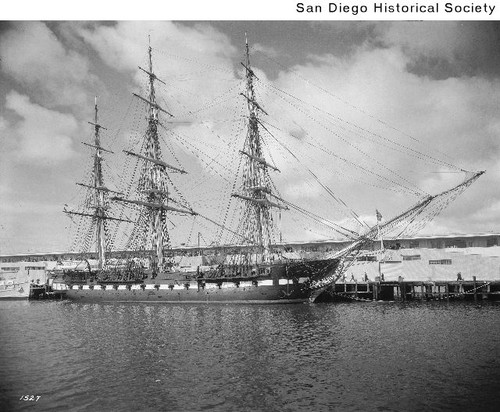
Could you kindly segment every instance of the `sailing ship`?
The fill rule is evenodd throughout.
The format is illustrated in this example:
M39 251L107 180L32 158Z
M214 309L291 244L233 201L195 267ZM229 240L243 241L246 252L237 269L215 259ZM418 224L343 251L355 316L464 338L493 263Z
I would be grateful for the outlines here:
M286 213L290 207L298 208L277 193L271 174L280 171L264 154L261 130L267 128L261 119L266 112L257 100L254 88L255 73L251 66L248 42L246 42L244 68L245 91L241 94L246 104L246 138L239 154L243 172L240 188L231 192L231 201L241 202L242 213L236 229L232 229L210 217L202 210L195 210L172 182L171 175L188 173L181 166L168 163L163 159L159 136L160 117L173 118L172 114L158 103L155 88L158 81L165 84L154 72L151 45L148 49L148 68L138 68L147 76L148 96L133 95L147 107L147 126L140 145L140 150L124 150L127 158L134 159L140 172L135 189L114 190L105 186L103 174L103 155L114 153L102 145L100 135L103 126L99 124L97 101L93 123L94 141L85 145L93 149L93 165L91 182L79 184L91 193L85 205L90 211L64 210L68 215L91 220L93 230L83 239L88 245L91 234L95 232L97 261L94 266L87 260L72 269L55 271L53 289L64 290L67 298L80 301L169 302L230 302L285 303L313 301L342 276L346 268L365 245L405 221L413 221L432 205L438 204L442 209L444 199L454 198L480 176L483 172L476 173L458 185L436 196L429 196L406 211L382 225L370 227L362 234L350 232L352 243L342 250L314 258L292 259L276 249L273 237L277 227L272 213ZM169 229L171 215L196 217L231 233L238 242L231 253L214 263L181 271L172 253ZM110 223L134 225L126 246L135 257L117 263L107 258L110 241L108 230ZM113 217L109 212L111 203L123 205L121 214ZM125 207L130 207L136 214L135 219L129 219L123 212Z

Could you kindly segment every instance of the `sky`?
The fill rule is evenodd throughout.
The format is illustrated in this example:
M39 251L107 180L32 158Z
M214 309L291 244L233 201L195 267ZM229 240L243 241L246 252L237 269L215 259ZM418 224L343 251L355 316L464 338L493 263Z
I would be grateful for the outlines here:
M500 22L491 21L423 21L419 22L341 21L60 21L3 21L0 25L0 254L64 251L70 247L73 227L61 209L78 202L78 183L90 167L90 151L81 142L91 140L94 96L98 96L100 121L108 128L104 141L118 152L128 143L137 144L144 108L131 95L144 89L145 80L137 66L145 67L149 35L153 49L156 75L167 83L165 97L159 101L186 122L167 126L174 139L164 154L192 171L189 196L196 207L221 205L221 195L233 181L231 168L213 166L231 162L230 156L246 133L241 123L246 105L239 94L242 85L245 32L249 41L258 97L269 116L262 116L273 136L267 136L266 156L282 171L274 177L281 195L294 203L312 207L318 215L339 222L343 220L332 199L322 193L310 171L368 223L373 224L375 208L387 219L430 193L439 192L468 176L460 170L487 172L424 229L432 234L500 232ZM289 240L326 239L330 235L310 226L290 231ZM119 187L123 157L110 161L110 186ZM309 169L301 168L286 154L285 144ZM299 222L282 220L289 227L299 227ZM202 151L205 161L193 152L194 147ZM209 216L223 220L222 210ZM188 117L197 113L196 121Z

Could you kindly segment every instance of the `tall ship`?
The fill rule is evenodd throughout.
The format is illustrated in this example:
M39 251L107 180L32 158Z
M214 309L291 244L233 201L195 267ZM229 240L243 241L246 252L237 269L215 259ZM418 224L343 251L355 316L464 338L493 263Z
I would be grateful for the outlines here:
M340 278L365 245L398 228L424 224L477 179L483 172L471 174L462 182L436 195L428 195L402 213L384 223L378 219L375 225L364 224L359 231L351 230L334 221L322 218L285 199L278 191L272 175L281 172L267 152L263 131L272 136L271 126L262 119L268 114L257 98L254 85L257 77L251 65L249 47L246 41L242 78L245 89L240 93L245 109L245 127L238 131L245 136L243 145L238 149L238 158L231 160L238 165L227 201L238 213L228 220L227 211L219 210L216 218L205 210L203 199L194 207L184 195L179 183L188 172L171 150L171 160L163 157L161 131L176 126L176 116L159 103L156 90L158 83L166 85L154 72L152 48L148 47L148 67L139 69L147 79L147 95L133 94L146 109L146 126L133 148L123 151L132 172L121 188L106 187L104 168L105 156L115 153L101 141L101 132L106 128L99 123L97 99L92 123L93 141L85 144L92 152L93 163L89 181L79 184L87 193L82 209L64 211L72 218L87 222L84 233L76 238L87 251L94 245L95 260L83 259L72 266L54 270L52 288L65 291L66 298L78 301L163 302L180 303L201 302L284 303L314 301ZM281 215L291 211L298 211L348 237L352 241L346 248L321 255L300 256L279 248ZM182 267L172 248L170 232L180 227L172 222L174 218L180 218L186 231L188 218L196 220L203 227L209 226L232 237L232 243L219 245L215 256L200 256L197 263ZM121 225L129 228L123 232L128 237L121 258L109 257L116 235L110 228ZM311 170L306 169L337 202L332 192ZM211 163L219 163L222 159L212 158Z

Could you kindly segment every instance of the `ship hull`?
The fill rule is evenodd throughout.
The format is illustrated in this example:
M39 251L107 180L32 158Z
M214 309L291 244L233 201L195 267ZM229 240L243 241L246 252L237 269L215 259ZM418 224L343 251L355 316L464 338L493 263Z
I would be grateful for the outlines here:
M308 290L303 290L298 287L274 286L255 286L241 287L223 285L219 288L211 288L167 289L137 289L133 290L123 289L84 289L74 288L66 290L66 297L76 301L111 302L151 302L174 303L193 303L197 302L210 303L296 303L308 301L309 295Z
M323 278L335 272L338 262L331 260L319 260L305 263L272 265L257 268L257 272L267 273L267 276L228 278L199 277L195 280L185 281L162 279L149 279L143 282L92 282L68 284L63 282L54 281L53 286L54 290L62 290L68 299L83 302L150 302L173 303L296 303L308 301L313 290L311 286L312 282ZM233 266L224 268L224 274L236 268Z

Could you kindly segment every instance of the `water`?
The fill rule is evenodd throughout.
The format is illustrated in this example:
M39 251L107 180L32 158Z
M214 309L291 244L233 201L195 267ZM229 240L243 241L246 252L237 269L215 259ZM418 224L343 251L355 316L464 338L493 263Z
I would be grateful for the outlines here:
M86 304L54 302L0 302L0 368L1 410L74 411L425 411L477 411L498 410L500 387L500 304L434 303L369 303L272 305L220 305ZM22 395L39 395L38 402L19 400Z

